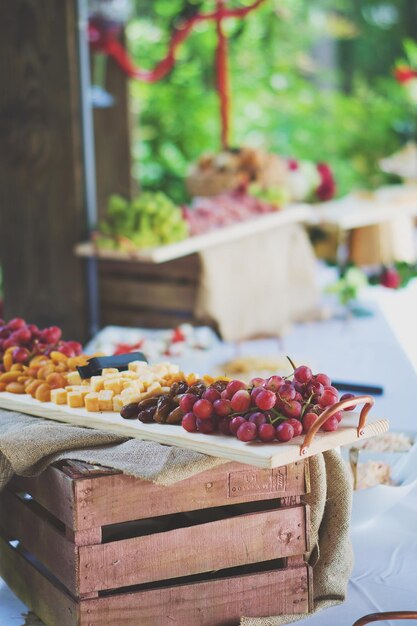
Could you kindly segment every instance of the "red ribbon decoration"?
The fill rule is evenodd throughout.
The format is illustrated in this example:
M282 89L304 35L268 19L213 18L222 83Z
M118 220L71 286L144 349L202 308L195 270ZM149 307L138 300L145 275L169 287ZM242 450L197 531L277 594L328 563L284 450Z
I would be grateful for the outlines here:
M164 77L174 67L176 51L197 24L206 21L215 21L218 40L216 60L217 87L220 103L221 129L221 139L223 148L227 148L229 143L230 98L227 47L227 39L223 30L222 23L225 18L234 17L243 19L252 11L259 7L266 0L256 0L250 5L241 8L229 9L224 6L224 0L216 0L216 10L210 13L202 14L198 13L183 22L181 26L174 30L168 48L166 56L151 70L145 70L136 66L131 58L118 39L114 31L107 31L100 27L99 22L90 19L89 28L89 41L91 49L95 52L103 53L113 58L127 76L150 83L158 81Z

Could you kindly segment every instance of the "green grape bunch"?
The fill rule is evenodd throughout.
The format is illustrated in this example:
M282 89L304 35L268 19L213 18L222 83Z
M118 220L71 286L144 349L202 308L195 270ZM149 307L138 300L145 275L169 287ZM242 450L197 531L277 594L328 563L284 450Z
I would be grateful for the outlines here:
M96 241L101 248L150 248L180 241L186 238L189 234L187 223L183 217L181 208L173 203L163 192L145 192L130 201L119 195L112 195L109 199L107 210L107 219L99 225L99 234Z

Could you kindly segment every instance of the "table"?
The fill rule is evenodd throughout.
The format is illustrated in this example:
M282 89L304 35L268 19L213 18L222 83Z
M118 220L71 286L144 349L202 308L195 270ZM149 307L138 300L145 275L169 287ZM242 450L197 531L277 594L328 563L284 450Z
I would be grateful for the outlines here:
M239 347L240 352L246 354L276 354L278 349L283 350L296 359L314 357L314 369L332 373L333 378L383 384L384 395L377 398L374 410L379 417L389 417L393 429L417 430L414 413L417 371L399 343L399 339L406 345L406 335L398 330L395 336L390 325L398 325L391 310L388 323L376 303L369 303L375 315L367 318L339 319L311 323L294 328L279 345L273 339L242 343ZM417 598L415 582L415 562L417 555L417 487L407 498L370 525L352 529L352 538L356 561L347 600L344 604L298 622L301 626L351 626L361 615L382 610L411 610L417 608ZM24 624L23 613L26 609L0 581L0 626L20 626ZM219 344L193 362L193 357L187 356L183 367L211 368L236 354L236 344ZM414 296L407 294L408 305L416 307L417 289ZM402 622L388 622L394 626ZM413 284L411 293L416 289ZM401 327L405 320L400 320Z

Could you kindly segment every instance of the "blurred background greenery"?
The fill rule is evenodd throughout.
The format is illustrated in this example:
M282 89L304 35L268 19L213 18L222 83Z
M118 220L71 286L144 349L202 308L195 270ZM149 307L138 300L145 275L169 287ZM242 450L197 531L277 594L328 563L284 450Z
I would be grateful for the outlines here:
M269 0L244 21L230 19L227 24L230 46L230 61L232 92L232 145L263 145L283 155L328 162L334 169L338 185L338 195L343 195L355 188L373 188L386 182L387 178L378 168L378 159L395 151L415 131L413 115L401 88L394 80L392 72L396 60L403 55L403 41L407 38L417 39L417 1L413 0ZM135 118L134 143L134 173L144 190L163 190L179 203L187 199L183 181L188 165L204 152L219 150L219 115L213 68L216 39L214 25L205 23L198 26L180 50L176 67L164 80L152 85L131 81L132 106ZM180 20L198 10L211 10L215 0L136 0L135 14L127 27L128 46L137 63L149 69L164 56L171 31ZM240 0L239 5L250 4L251 0Z

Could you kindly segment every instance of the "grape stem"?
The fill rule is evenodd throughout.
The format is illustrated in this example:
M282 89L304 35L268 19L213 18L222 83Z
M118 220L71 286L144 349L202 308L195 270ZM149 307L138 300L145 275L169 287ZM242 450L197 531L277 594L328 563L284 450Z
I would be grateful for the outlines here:
M302 409L301 415L301 419L303 418L307 408L307 406L309 406L311 401L314 394L313 391L308 399L308 400L304 405Z
M295 364L291 358L287 355L286 357L287 359L290 363L294 371L297 368Z

